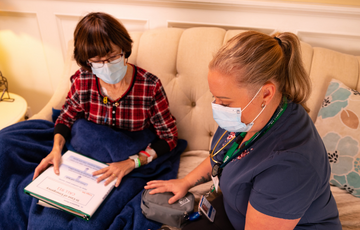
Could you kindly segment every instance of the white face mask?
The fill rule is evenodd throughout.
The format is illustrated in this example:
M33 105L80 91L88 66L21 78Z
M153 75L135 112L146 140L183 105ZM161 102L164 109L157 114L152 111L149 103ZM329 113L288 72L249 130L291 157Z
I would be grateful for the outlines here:
M214 119L220 127L230 132L246 132L250 131L250 130L254 124L254 122L260 115L263 111L265 109L266 105L263 106L262 109L259 114L255 117L253 121L248 124L243 123L241 120L241 114L256 97L259 93L262 88L262 86L251 100L244 108L244 109L223 106L212 102L212 106L213 114Z
M104 66L100 68L95 68L91 67L93 74L94 74L105 82L109 84L115 84L119 82L125 77L127 70L127 66L128 65L124 64L123 57L118 58L120 59L113 61L117 63L108 63L104 64ZM118 60L121 59L120 61Z

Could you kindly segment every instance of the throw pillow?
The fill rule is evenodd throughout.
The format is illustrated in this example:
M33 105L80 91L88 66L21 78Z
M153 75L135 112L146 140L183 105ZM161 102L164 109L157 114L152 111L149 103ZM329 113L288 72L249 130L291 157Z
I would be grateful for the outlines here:
M327 151L331 169L330 183L338 187L346 190L353 195L360 198L360 123L360 94L358 91L351 89L338 80L333 79L330 83L316 121L315 125L323 141Z

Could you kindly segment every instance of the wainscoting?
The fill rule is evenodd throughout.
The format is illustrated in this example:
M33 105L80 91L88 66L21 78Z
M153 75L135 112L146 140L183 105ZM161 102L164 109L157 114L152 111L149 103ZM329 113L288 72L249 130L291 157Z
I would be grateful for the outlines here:
M215 26L227 29L238 29L255 30L270 34L277 31L283 32L288 31L297 34L301 40L314 46L323 47L350 54L360 56L360 7L354 6L333 5L304 3L267 1L259 1L183 0L79 0L75 1L65 0L1 0L0 5L0 70L8 80L10 91L20 95L26 99L31 109L30 114L38 112L47 102L56 88L57 82L63 72L65 51L67 47L67 42L72 38L74 29L80 18L92 11L103 11L111 14L121 21L129 31L143 31L154 28L168 27L187 28L199 26Z

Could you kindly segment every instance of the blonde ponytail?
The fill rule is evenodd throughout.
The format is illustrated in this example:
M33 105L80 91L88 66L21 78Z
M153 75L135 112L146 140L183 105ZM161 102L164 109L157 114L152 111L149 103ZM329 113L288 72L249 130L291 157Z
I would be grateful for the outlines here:
M305 105L311 91L311 85L309 77L304 69L300 51L300 43L296 35L292 33L277 33L271 36L255 31L247 31L236 36L229 40L215 55L209 66L210 70L217 70L227 75L236 76L239 83L243 85L262 85L271 80L275 81L278 86L278 91L294 102L302 105L307 112L311 110ZM238 74L241 69L242 75Z
M301 104L308 113L311 110L306 106L306 102L310 96L311 90L311 84L310 79L305 70L301 57L301 50L300 43L296 35L287 32L285 33L277 33L272 36L279 38L281 46L284 53L283 61L285 69L282 79L285 79L279 83L279 88L283 89L283 93L291 100L296 103Z

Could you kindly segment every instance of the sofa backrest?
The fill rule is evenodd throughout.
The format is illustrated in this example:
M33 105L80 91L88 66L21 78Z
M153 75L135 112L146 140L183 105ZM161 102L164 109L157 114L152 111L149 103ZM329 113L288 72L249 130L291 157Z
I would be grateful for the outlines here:
M309 72L312 83L312 92L308 104L311 110L309 114L314 122L321 107L326 92L331 79L336 79L342 81L344 84L353 89L360 90L360 84L359 80L360 72L360 57L355 56L341 53L331 50L319 47L310 48L314 51L313 52Z
M131 32L130 34L134 42L132 54L129 58L129 62L139 66L158 76L162 81L170 103L170 110L176 118L179 131L179 137L188 141L188 150L209 150L211 139L217 127L212 117L211 103L213 99L208 87L207 79L208 65L214 53L232 37L244 31L236 30L226 30L219 28L197 28L185 29L170 28L154 29L143 32ZM313 48L309 44L301 42L302 53L304 65L311 78L313 90L307 105L311 108L310 115L314 122L321 106L328 84L333 77L340 80L353 89L360 89L359 74L359 67L360 57L340 53L322 48ZM69 84L69 77L79 68L72 58L73 44L70 40L63 80L59 85L58 94L62 93L61 100L54 102L56 108L60 108L64 102Z
M217 127L217 123L213 120L211 107L212 95L209 90L207 81L208 65L214 54L228 39L242 31L228 31L218 28L197 28L184 30L182 29L170 28L172 29L159 29L147 31L142 34L137 53L136 64L155 74L161 79L170 102L170 109L172 113L176 118L180 138L185 138L188 142L188 148L192 150L197 149L205 150L209 148L210 141Z

